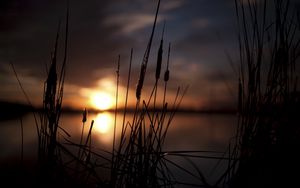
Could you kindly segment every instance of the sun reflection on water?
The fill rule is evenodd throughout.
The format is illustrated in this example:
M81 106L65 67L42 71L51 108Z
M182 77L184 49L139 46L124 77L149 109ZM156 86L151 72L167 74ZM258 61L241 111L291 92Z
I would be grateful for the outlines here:
M96 131L102 134L110 134L112 131L114 121L112 115L110 113L106 112L102 113L100 113L96 115L94 122L95 120L94 127L95 131Z

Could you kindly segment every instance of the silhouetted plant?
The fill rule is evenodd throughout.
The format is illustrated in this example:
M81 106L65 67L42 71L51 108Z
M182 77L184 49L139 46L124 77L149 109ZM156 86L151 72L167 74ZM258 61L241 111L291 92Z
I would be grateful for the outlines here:
M299 85L298 81L299 73L299 66L298 68L300 50L299 45L300 41L299 22L297 19L297 12L290 7L290 1L275 0L271 1L251 1L235 0L236 14L238 25L238 33L240 57L240 62L238 90L238 99L239 119L236 137L236 142L231 152L232 160L227 173L227 178L231 180L231 187L272 187L280 185L284 186L292 182L299 184L294 173L288 168L299 167L299 150L300 142L299 111L300 107L299 98Z

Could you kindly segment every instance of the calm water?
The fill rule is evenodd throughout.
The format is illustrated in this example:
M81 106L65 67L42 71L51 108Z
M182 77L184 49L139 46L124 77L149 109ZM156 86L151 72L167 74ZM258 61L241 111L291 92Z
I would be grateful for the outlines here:
M234 135L236 124L236 115L204 114L196 114L178 113L173 120L168 133L164 147L165 150L175 151L204 150L225 152L230 139ZM35 126L33 117L30 113L19 119L0 121L0 160L3 161L13 158L18 158L21 154L21 121L22 119L24 134L24 159L36 158L37 149L37 139ZM114 119L114 114L108 113L90 114L84 131L87 134L90 122L93 118L95 121L92 138L93 146L110 150L112 144ZM226 161L222 161L216 169L215 166L219 161L214 159L208 159L190 158L204 174L208 178L209 182L213 182L223 171L226 165ZM81 114L63 114L61 118L61 126L72 136L67 138L77 143L82 129ZM201 182L181 171L177 167L170 165L171 171L178 177L178 181L182 181L196 184ZM187 160L180 157L171 156L167 158L189 170L195 172L193 165ZM59 140L64 143L63 137L68 137L60 130ZM120 123L122 119L121 113L117 118Z

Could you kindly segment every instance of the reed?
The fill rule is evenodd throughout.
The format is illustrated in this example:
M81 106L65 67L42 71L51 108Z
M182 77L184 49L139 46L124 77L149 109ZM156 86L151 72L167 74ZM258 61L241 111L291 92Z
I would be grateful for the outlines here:
M82 145L82 143L84 135L84 131L85 123L87 120L87 109L85 108L82 115L83 116L82 119L82 131L81 132L80 141L79 145ZM79 146L78 153L78 158L80 158L81 150L81 149Z
M36 123L38 135L38 160L40 169L39 176L39 180L41 184L45 183L54 186L61 183L64 178L63 174L62 165L61 151L59 146L57 137L58 133L58 129L60 129L69 136L69 134L59 126L59 122L62 111L62 107L64 84L65 76L66 72L68 33L68 20L69 10L67 10L66 21L66 26L64 44L64 57L62 61L61 69L59 73L57 71L57 67L58 61L57 57L59 41L60 37L60 22L58 28L55 40L54 50L51 59L51 64L49 69L47 78L44 84L44 90L42 111L39 114L40 122Z
M27 102L31 107L32 108L33 108L32 104L24 89L18 76L14 66L12 62L10 62L11 66L15 76L22 91L25 97ZM22 117L20 117L21 133L21 164L23 164L23 157L24 151L23 153L24 147L24 139L23 122ZM35 113L33 113L35 122L36 122L36 126L37 124L37 119Z
M291 3L289 0L285 1L276 0L270 1L242 1L236 0L236 14L238 25L238 34L240 57L240 66L238 88L238 97L239 121L236 136L236 141L232 146L231 156L237 160L232 160L228 168L227 177L231 183L231 187L271 187L292 185L292 183L299 185L296 177L289 168L298 168L300 163L299 160L298 149L300 145L299 132L299 103L299 87L298 79L300 43L299 23L297 20L297 12L290 7Z

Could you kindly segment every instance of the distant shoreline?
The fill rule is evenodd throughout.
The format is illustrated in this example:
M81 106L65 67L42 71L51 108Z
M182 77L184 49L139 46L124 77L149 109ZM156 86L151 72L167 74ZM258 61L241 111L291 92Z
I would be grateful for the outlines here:
M8 102L4 101L0 101L0 120L10 119L14 119L31 112L40 112L43 110L40 108L32 107L32 106L20 103ZM205 114L236 114L238 110L228 108L226 109L193 109L181 108L176 111L176 112L181 113L191 113L196 114L194 113ZM67 107L63 107L62 110L63 113L82 113L82 111L84 110ZM107 110L101 111L103 110L88 109L88 112L92 114L106 112L115 112L115 110L113 109ZM133 108L128 108L127 111L129 113L133 113L135 109ZM124 112L125 108L121 108L117 110L119 111L117 112ZM153 111L155 110L150 108L149 111ZM167 111L172 111L171 109Z

